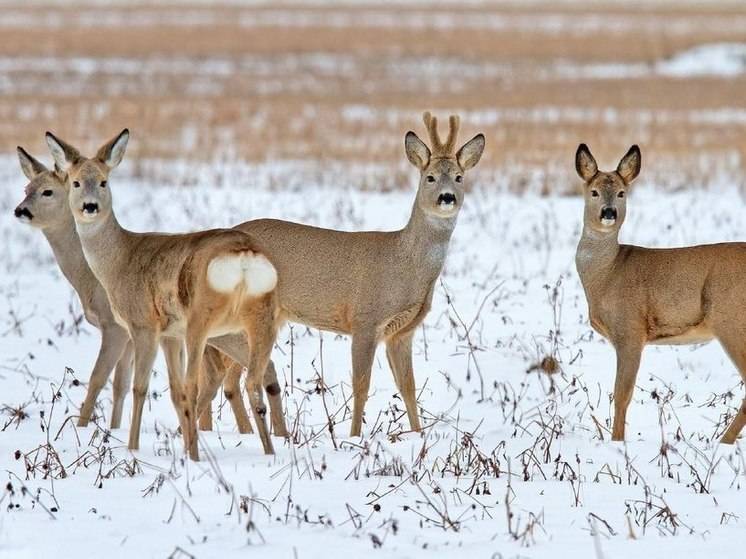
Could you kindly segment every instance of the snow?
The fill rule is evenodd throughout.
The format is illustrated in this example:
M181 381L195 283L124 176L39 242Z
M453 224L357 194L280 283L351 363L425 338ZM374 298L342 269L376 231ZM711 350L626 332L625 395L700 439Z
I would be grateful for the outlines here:
M68 420L82 401L99 334L88 324L76 324L81 308L56 267L42 235L12 218L11 209L22 199L25 182L14 159L0 159L0 387L0 428L0 470L4 479L0 500L0 557L82 556L131 557L242 557L253 552L269 557L323 558L376 552L376 557L623 557L686 553L688 557L714 557L738 553L746 545L743 442L731 448L716 444L726 413L733 414L745 391L738 375L718 345L649 348L645 353L629 415L627 445L608 441L614 351L588 325L586 303L572 262L581 224L582 204L579 198L508 194L475 172L429 316L415 338L414 365L426 427L424 435L410 433L382 349L377 352L363 438L349 438L350 339L297 326L282 330L274 353L294 442L275 441L276 456L263 456L257 435L238 435L227 405L216 411L215 431L201 433L204 462L185 462L161 357L157 362L143 422L142 449L134 454L126 449L126 429L106 433L112 388L107 386L97 409L99 426L78 429ZM117 171L110 182L121 223L131 228L176 231L233 224L249 218L270 216L347 229L391 229L405 224L414 195L415 171L409 186L393 193L341 189L343 174L313 185L299 177L325 177L312 166L265 163L236 176L226 169L192 171L193 186L154 186ZM743 239L744 197L728 185L670 193L643 182L630 195L623 240L657 247ZM533 367L545 356L556 355L562 371L551 377ZM286 165L295 170L297 186L272 188ZM234 177L235 183L212 186L217 175ZM26 418L14 423L10 414L20 406ZM334 419L334 437L330 436L325 405Z
M746 74L746 43L716 43L701 45L680 53L669 59L658 64L658 69L661 74L679 77L698 76L715 76L732 77Z

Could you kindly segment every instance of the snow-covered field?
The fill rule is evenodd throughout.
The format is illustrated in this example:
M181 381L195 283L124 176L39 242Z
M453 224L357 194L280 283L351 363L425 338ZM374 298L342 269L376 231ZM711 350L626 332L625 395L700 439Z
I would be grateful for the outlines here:
M126 449L126 430L106 431L112 391L107 387L98 407L98 427L76 428L74 421L97 349L98 331L81 322L78 301L59 273L41 233L15 221L10 212L22 198L25 181L13 158L0 159L0 475L0 557L240 557L249 556L310 558L369 555L379 557L656 557L686 553L688 557L716 557L739 554L746 543L746 462L742 444L723 448L716 441L745 392L739 376L718 345L646 349L630 413L627 444L609 442L614 356L610 346L591 330L573 258L581 226L582 202L578 197L517 196L481 177L467 197L431 311L415 339L415 370L426 429L422 435L409 432L383 351L376 358L363 438L349 438L350 340L297 326L283 330L273 354L284 388L284 400L293 437L288 444L276 439L277 456L263 456L257 436L238 434L228 407L215 402L215 431L202 433L203 463L185 461L161 359L157 362L143 428L142 449L134 454ZM321 169L289 188L276 178L280 165L262 164L234 176L229 169L194 173L187 187L149 185L133 177L127 166L111 180L120 221L129 228L176 231L233 224L253 217L272 216L345 229L391 229L406 223L414 194L415 172L410 172L410 187L391 192L349 190ZM623 240L657 247L746 238L742 217L746 204L741 191L728 184L671 193L643 181L631 195ZM539 365L548 356L559 360L560 372L548 376Z

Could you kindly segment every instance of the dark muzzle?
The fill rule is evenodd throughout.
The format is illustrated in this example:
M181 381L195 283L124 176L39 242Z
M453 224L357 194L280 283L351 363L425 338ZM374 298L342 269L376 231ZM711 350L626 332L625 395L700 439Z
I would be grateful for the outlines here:
M86 202L88 203L84 203L82 207L83 213L88 214L94 214L98 213L98 212L99 207L97 203Z
M438 196L437 203L439 205L445 204L450 205L456 204L457 198L453 193L448 192L442 193Z
M617 220L617 212L616 208L610 207L604 207L601 212L601 220Z
M21 208L17 207L14 212L16 218L26 217L30 220L34 218L31 212L25 207Z

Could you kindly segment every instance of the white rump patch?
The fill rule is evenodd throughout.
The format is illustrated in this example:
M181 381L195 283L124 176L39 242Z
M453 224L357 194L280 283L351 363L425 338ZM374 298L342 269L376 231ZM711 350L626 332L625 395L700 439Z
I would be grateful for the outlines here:
M247 294L254 296L262 295L273 290L277 283L277 274L275 268L263 254L258 254L249 251L240 253L215 257L209 264L207 270L208 282L212 288L221 293L231 293L237 289L240 283L244 283Z

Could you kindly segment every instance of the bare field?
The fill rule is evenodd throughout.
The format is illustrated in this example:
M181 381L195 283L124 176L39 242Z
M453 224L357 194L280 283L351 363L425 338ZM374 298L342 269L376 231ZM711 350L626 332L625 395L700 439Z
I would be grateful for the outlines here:
M425 109L463 114L465 135L484 130L489 141L481 176L545 173L543 189L570 189L572 152L579 141L589 142L602 157L614 158L632 142L641 143L646 156L646 177L677 188L707 182L713 174L738 175L746 154L746 72L719 69L697 54L697 47L746 43L746 5L734 4L560 4L410 5L386 4L214 6L51 6L5 3L0 24L0 148L6 152L20 143L39 150L46 127L82 143L93 143L127 125L134 131L133 157L264 161L278 159L351 162L380 165L388 175L406 169L401 144L404 131L420 126L419 114ZM676 58L695 52L692 70ZM510 187L521 190L520 179Z

